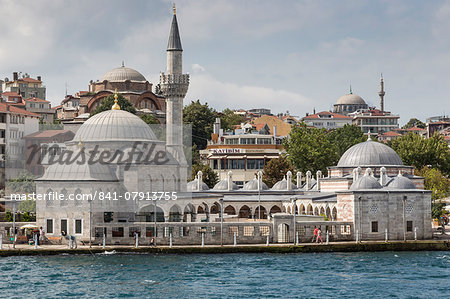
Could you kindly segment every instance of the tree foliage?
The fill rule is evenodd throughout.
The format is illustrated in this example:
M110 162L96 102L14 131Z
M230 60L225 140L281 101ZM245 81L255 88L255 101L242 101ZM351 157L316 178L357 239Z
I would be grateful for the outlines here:
M111 109L114 104L114 94L112 94L101 100L100 104L91 113L90 118L94 115L104 111L111 110ZM121 94L119 92L118 97L118 106L119 104L121 110L127 111L131 113L136 114L136 110L132 103Z
M243 122L243 118L241 115L235 114L232 110L227 108L222 111L220 116L221 122L221 127L224 131L227 130L233 130L235 125L239 125Z
M12 193L21 193L25 194L35 192L36 188L34 180L35 180L35 176L26 171L22 171L15 179L10 179L7 183L7 190Z
M140 115L140 118L146 123L150 125L155 124L159 124L159 120L158 122L157 118L152 115L148 114L144 114Z
M23 200L25 201L21 201L18 206L18 211L22 213L35 213L36 211L36 201L34 200Z
M218 176L209 165L205 164L198 163L193 165L192 164L192 168L191 181L194 180L196 175L197 175L198 171L202 171L203 175L202 176L202 180L207 184L209 188L213 188L218 182Z
M433 192L432 197L433 201L443 198L447 197L450 193L450 183L448 179L442 173L442 172L437 169L425 167L415 173L418 175L424 177L424 188Z
M421 169L426 166L438 169L446 176L450 175L450 152L447 144L443 137L437 134L433 135L431 138L425 139L417 134L409 133L408 134L399 138L393 140L388 143L397 153L400 157L405 165L412 165L417 169Z
M320 129L307 127L305 123L302 123L293 127L288 138L284 140L283 144L288 154L288 159L298 171L305 172L309 170L313 172L313 173L320 169L323 173L327 173L327 167L335 164L339 157L337 154L335 147L327 136L327 132L324 128Z
M432 209L431 214L432 212L432 218L438 220L446 213L445 207L446 205L443 201L439 200L440 201L433 202L432 205Z
M285 157L281 156L276 159L271 159L264 167L262 181L270 188L277 182L283 179L286 175L288 171L294 172L294 168L290 162L289 162Z
M414 127L416 127L424 129L426 126L427 125L418 119L416 118L411 118L408 122L408 123L403 126L402 129L406 129Z
M209 107L207 103L201 104L199 100L193 101L188 105L183 108L183 123L192 125L192 143L196 145L198 150L206 149L207 141L211 138L211 134L213 131L213 125L217 114L215 110Z
M337 153L338 157L340 157L352 146L358 143L364 142L367 139L359 126L346 124L341 128L335 129L329 132L327 136L328 138L335 148Z

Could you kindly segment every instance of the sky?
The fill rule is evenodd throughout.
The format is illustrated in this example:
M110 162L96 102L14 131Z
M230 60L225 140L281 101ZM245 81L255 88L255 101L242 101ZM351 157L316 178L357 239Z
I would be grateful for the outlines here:
M412 116L425 121L426 117L450 114L450 34L450 1L380 0L330 1L312 0L247 0L176 0L177 16L183 48L184 72L190 73L191 81L185 104L198 99L219 111L225 108L237 109L268 108L274 113L287 112L301 118L307 113L330 110L339 97L349 92L349 86L370 105L379 107L378 89L381 72L385 82L385 109L401 116L400 124L405 124ZM137 70L152 83L158 84L160 72L165 70L167 43L172 16L172 2L163 0L48 0L30 1L0 0L0 24L2 31L0 42L0 78L11 78L14 71L30 74L35 79L39 74L47 88L47 99L57 106L67 93L72 94L88 88L89 81L99 79L108 71L123 64Z

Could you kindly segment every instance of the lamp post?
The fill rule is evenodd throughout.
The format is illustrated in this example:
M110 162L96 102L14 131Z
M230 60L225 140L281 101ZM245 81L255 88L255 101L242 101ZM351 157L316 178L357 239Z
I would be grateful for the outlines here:
M405 205L407 197L408 196L403 196L403 214L402 212L403 216L403 238L405 243L406 241L406 230L405 223L406 225L405 217L406 219L405 214Z
M156 199L154 199L154 246L156 246L157 234L157 214Z
M296 227L296 204L297 198L294 197L293 202L294 203L293 210L294 217L293 218L294 222L293 226L294 236L294 245L297 245Z
M221 222L221 233L220 238L221 246L223 246L223 198L220 198L221 210L220 216Z
M16 235L15 220L15 216L16 212L15 207L15 201L13 204L13 247L15 250L16 240Z
M92 248L92 199L88 199L89 205L89 248Z
M257 179L258 185L257 183L258 189L258 220L260 223L261 217L260 208L260 195L262 174L261 171L258 171L257 174Z

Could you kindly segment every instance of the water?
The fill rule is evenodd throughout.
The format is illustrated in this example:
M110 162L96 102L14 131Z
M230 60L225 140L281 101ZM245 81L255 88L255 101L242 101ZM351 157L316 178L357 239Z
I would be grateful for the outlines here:
M0 258L0 299L14 296L18 298L41 297L53 298L67 296L91 298L95 297L108 298L117 297L190 298L223 298L266 297L285 298L302 297L317 298L322 297L411 298L450 297L450 252L382 252L378 253L329 253L307 254L234 254L212 255L106 255L19 257Z

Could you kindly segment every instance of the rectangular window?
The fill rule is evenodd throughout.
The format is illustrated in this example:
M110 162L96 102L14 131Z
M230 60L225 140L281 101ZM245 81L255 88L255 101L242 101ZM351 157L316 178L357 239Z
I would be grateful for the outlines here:
M141 230L140 227L130 227L129 230L129 237L133 237L133 238L135 237L134 234L136 232L140 238L141 234Z
M371 232L374 233L378 232L378 221L372 221L371 224Z
M104 212L104 222L107 223L112 222L113 220L114 212Z
M124 228L122 227L113 227L112 230L112 237L124 237Z
M53 227L53 219L47 219L46 222L46 233L49 234L53 234L54 230Z
M254 232L254 226L244 226L244 236L253 236Z
M413 230L413 221L407 221L406 228L407 232L412 232Z
M75 234L82 234L82 219L75 219Z
M68 225L67 219L61 219L61 233L64 232L67 234L68 233L68 229L66 228L68 228L67 223Z
M155 228L153 227L146 227L146 237L153 237L157 235L153 232L155 232Z

